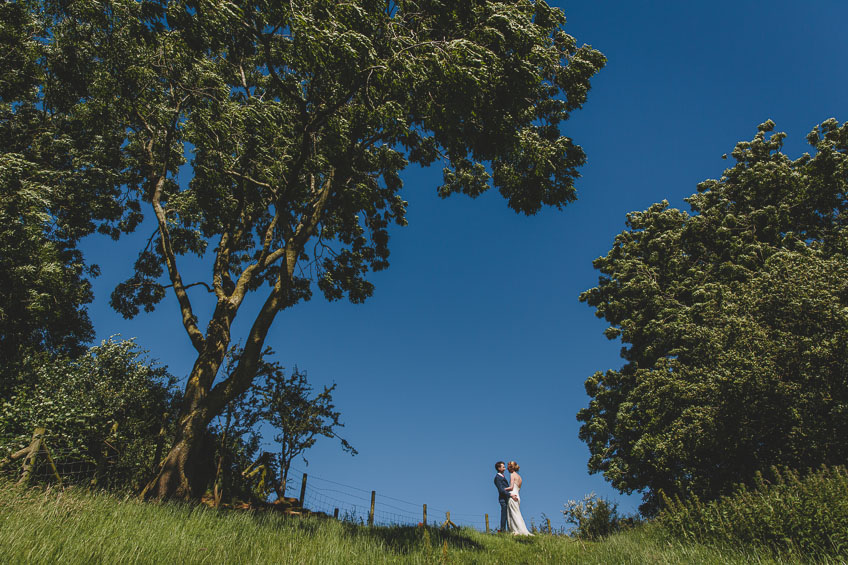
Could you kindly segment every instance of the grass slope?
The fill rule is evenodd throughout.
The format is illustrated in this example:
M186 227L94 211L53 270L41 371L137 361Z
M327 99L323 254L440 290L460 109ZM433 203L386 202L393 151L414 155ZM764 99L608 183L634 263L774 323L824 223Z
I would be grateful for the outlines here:
M272 563L320 564L427 563L557 564L660 563L789 563L760 552L744 552L692 544L669 542L652 527L644 527L591 544L567 537L540 535L530 538L483 534L474 530L442 531L435 528L398 527L364 527L330 519L286 517L275 514L220 510L176 504L149 504L104 493L96 494L71 489L23 490L4 482L0 484L0 560L4 563L43 563L82 564L105 563L255 564Z

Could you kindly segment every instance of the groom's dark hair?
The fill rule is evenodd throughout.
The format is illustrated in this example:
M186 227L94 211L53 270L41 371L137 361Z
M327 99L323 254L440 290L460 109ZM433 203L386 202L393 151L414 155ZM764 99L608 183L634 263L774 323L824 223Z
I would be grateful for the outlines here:
M495 469L497 470L500 465L504 465L506 464L502 461L499 461L495 463Z

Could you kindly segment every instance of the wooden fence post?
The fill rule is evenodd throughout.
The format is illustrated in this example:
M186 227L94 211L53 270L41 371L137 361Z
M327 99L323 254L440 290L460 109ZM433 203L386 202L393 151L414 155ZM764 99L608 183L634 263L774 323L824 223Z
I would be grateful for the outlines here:
M101 445L100 456L96 462L96 467L94 475L90 481L90 486L97 486L106 470L108 455L108 448L113 446L108 442L111 438L113 441L116 436L118 428L118 422L113 420L109 435L103 440L103 444Z
M457 525L451 521L450 516L450 512L446 510L446 521L442 524L441 528L448 528L452 527L456 529L458 529Z
M339 508L334 508L334 513L333 515L335 519L338 519L339 513Z
M427 504L423 504L423 525L426 526L427 524Z
M550 519L546 517L548 534L552 534L553 533L551 527Z
M167 427L169 415L166 411L162 417L160 429L156 440L152 471L154 474L158 471L161 461L162 453L167 433Z
M488 535L489 531L489 518L488 514L485 514L485 531Z
M37 453L40 451L46 429L43 427L39 427L35 429L30 446L26 450L26 456L23 463L21 479L17 483L21 485L25 485L29 483L33 471Z
M302 509L305 508L305 496L307 481L307 473L303 473L302 483L301 487L300 496L300 505Z
M48 462L60 486L62 486L62 480L55 463L50 452L46 442L42 441L42 449L44 452Z
M374 522L375 499L376 495L376 491L372 490L371 495L371 502L368 523L369 526L373 526Z

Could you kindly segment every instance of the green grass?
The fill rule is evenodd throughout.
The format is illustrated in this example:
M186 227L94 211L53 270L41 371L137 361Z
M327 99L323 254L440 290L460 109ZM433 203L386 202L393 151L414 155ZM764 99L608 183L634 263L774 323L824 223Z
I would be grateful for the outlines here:
M0 560L4 563L147 563L212 564L295 563L299 564L446 563L555 563L560 564L657 563L795 563L798 559L775 557L764 551L744 551L670 541L651 525L612 536L600 542L583 542L564 536L538 535L530 539L483 533L467 529L447 532L433 528L401 527L366 527L318 517L286 517L278 514L215 510L200 506L141 503L134 499L78 490L42 489L23 490L4 482L0 484Z

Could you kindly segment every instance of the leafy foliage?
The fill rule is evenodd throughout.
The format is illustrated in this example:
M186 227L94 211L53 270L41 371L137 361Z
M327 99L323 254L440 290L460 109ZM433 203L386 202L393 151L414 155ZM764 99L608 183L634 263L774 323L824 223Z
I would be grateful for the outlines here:
M843 466L821 469L802 477L797 471L772 469L768 481L758 472L751 488L739 487L731 494L709 503L703 503L695 496L683 501L676 497L665 499L666 504L658 518L658 522L670 535L684 540L723 545L730 544L741 546L755 545L783 552L798 552L808 557L848 557L848 473Z
M631 527L634 523L634 518L620 516L617 509L617 504L590 492L582 501L569 500L562 511L567 523L574 526L571 534L577 538L589 540L598 540L620 531L626 525Z
M86 266L76 245L80 238L99 230L113 235L132 229L138 220L137 208L130 203L125 207L117 200L122 168L116 158L116 144L120 144L120 126L102 115L102 107L86 99L85 80L92 64L69 44L48 42L51 27L49 15L34 2L5 2L0 7L0 45L4 71L0 81L0 249L0 355L5 361L0 393L18 379L15 364L30 352L44 351L61 355L79 355L94 334L85 307L92 299L88 277L98 274L96 266ZM86 103L87 115L68 113L69 107L81 97ZM61 36L66 30L55 29Z
M340 421L341 413L335 410L332 395L336 385L326 387L317 395L310 397L313 389L307 380L306 373L295 368L290 376L286 376L283 369L277 365L272 365L262 381L257 385L257 396L262 399L262 417L277 431L273 438L279 445L277 460L280 470L280 491L284 493L288 483L288 473L292 462L315 444L320 437L338 438L343 449L355 456L358 452L344 439L339 436L336 429L344 426Z
M119 186L102 229L113 235L136 226L142 207L152 214L157 228L140 251L131 276L112 292L111 305L127 318L154 308L171 288L178 300L180 320L199 357L187 382L177 438L158 480L157 496L196 496L189 478L195 474L201 432L226 404L246 392L256 374L265 339L276 314L319 291L329 300L365 301L374 291L367 274L388 267L390 224L404 225L407 204L400 195L403 170L411 163L428 166L439 160L445 173L438 194L463 193L473 197L495 187L515 211L531 215L544 206L562 207L575 198L574 181L586 156L559 128L585 101L592 77L606 63L602 54L563 32L564 14L542 1L499 2L475 0L455 5L431 0L368 1L359 2L236 0L210 3L193 0L118 0L59 3L34 0L23 5L40 27L32 36L47 56L31 59L45 79L55 76L58 87L33 89L33 108L48 107L69 127L63 140L75 151L67 168L70 186L85 178L105 194ZM247 295L264 290L264 297L247 334L238 368L212 386L231 342L232 325ZM187 253L211 262L208 281L187 281L179 265ZM206 331L202 330L196 311L212 311ZM85 210L82 200L68 203L72 216ZM189 182L177 182L184 164Z
M264 501L275 484L276 473L275 460L267 454L260 453L261 435L259 427L263 423L262 400L253 387L244 394L234 399L226 405L223 411L210 425L210 430L215 439L216 451L216 470L213 491L216 505L224 501ZM233 346L228 353L223 371L228 376L236 367L242 350L240 346ZM264 375L275 368L274 364L266 362L264 356L260 363L260 374ZM271 351L266 348L265 355L271 355Z
M23 381L0 406L0 437L4 456L28 444L36 427L43 426L47 429L46 440L58 463L89 463L94 466L108 462L98 484L127 489L137 489L142 482L149 479L155 465L154 457L165 415L174 413L176 398L174 387L175 380L165 369L147 361L132 340L120 341L109 340L91 348L82 356L75 360L42 356L29 361L30 372Z
M622 338L624 368L596 373L585 382L592 402L578 414L581 437L590 448L589 470L602 473L622 492L644 491L646 513L658 510L658 490L683 497L693 494L708 500L730 491L735 483L751 483L757 472L778 465L800 468L844 462L848 452L848 372L848 274L846 216L848 201L848 126L831 119L818 126L807 138L817 153L792 160L781 152L783 134L767 135L775 124L763 123L753 141L738 144L732 155L736 162L720 179L704 181L688 200L692 213L669 208L667 201L627 216L628 229L617 236L610 252L593 263L602 272L598 286L580 295L610 325L605 335Z
M305 372L295 368L289 377L278 362L268 360L275 353L267 347L260 361L256 381L247 392L230 402L209 427L216 440L217 469L214 490L216 502L238 500L265 501L272 491L281 499L288 485L288 473L292 462L306 452L322 437L338 438L343 449L355 455L356 451L346 440L338 436L337 428L344 426L340 421L341 413L335 410L332 395L335 385L326 388L314 397ZM233 346L228 353L223 370L224 376L228 376L238 366L243 350L240 346ZM279 452L260 452L261 435L268 427L275 432L273 438L279 445Z
M30 183L13 190L10 185L26 178L29 164L10 155L0 155L0 246L3 250L0 260L0 354L7 364L17 361L28 351L46 351L62 354L79 354L82 350L82 345L93 337L93 329L84 306L93 299L86 275L97 271L84 265L81 254L73 245L54 236L50 225L51 191L49 187ZM10 365L6 365L9 380L16 378Z

